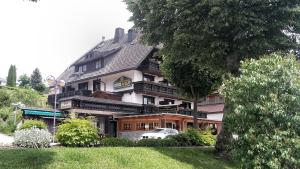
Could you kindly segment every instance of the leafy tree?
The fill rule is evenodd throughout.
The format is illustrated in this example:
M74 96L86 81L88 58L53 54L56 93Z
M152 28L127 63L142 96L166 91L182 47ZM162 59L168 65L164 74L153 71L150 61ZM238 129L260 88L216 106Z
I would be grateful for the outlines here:
M31 83L30 83L33 89L35 89L35 90L40 92L44 92L46 87L45 86L42 81L42 76L38 68L36 68L33 72L30 79L31 79Z
M299 110L300 106L300 64L292 57L288 58L284 58L276 54L272 54L259 60L248 60L242 63L240 77L233 77L225 81L222 91L228 104L230 105L231 109L227 116L228 128L238 136L233 145L237 153L237 157L241 159L242 168L284 168L288 169L300 167L300 148L296 141L300 139L300 114Z
M150 44L163 44L164 48L163 53L170 56L175 50L178 54L177 59L183 61L197 59L198 64L207 67L212 67L213 70L224 70L237 75L240 61L249 58L258 58L262 55L278 51L287 52L299 49L299 45L296 41L296 36L300 30L300 12L299 8L300 2L297 0L249 0L245 1L237 0L208 0L163 0L159 1L153 0L125 0L129 10L133 14L130 20L143 32L143 40ZM218 137L216 148L218 154L228 156L225 146L230 140L231 135L226 129L226 122L223 122L223 126L221 132ZM225 112L229 107L225 105ZM226 111L223 117L226 120Z
M8 72L7 81L7 86L14 87L16 87L16 69L15 65L11 65Z
M22 87L29 87L31 82L31 80L29 76L26 75L28 74L24 74L20 76L18 82L19 82L19 86Z
M201 67L199 64L195 64L191 61L185 62L177 61L172 57L173 55L168 57L164 57L162 66L162 70L165 76L170 82L176 86L178 90L181 95L194 101L193 115L194 121L194 128L199 128L197 121L198 116L198 112L197 108L199 99L200 99L206 96L216 89L221 81L221 76L218 74L213 72L208 68Z

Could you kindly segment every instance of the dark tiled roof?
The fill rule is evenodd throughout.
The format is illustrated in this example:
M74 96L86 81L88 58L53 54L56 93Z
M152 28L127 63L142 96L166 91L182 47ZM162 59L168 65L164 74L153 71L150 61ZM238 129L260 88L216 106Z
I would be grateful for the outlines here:
M133 107L142 107L142 105L141 104L125 102L115 100L99 98L90 97L82 96L72 96L74 97L63 98L58 101L76 100L92 102L96 103L100 103L116 105L135 106Z
M93 78L123 71L137 69L141 63L150 53L153 49L153 47L142 44L139 41L140 37L139 33L136 37L132 42L128 42L128 36L126 33L117 43L112 39L104 41L100 43L95 47L87 53L72 64L65 72L60 75L59 79L63 79L67 82L81 81L81 80ZM75 65L80 63L84 63L90 58L86 57L89 55L93 55L96 57L105 57L109 54L111 58L107 64L103 68L96 71L92 72L77 74L75 72Z

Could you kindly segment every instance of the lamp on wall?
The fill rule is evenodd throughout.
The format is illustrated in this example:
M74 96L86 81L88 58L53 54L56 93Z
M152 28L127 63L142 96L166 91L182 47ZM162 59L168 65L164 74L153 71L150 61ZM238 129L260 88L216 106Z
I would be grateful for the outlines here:
M55 142L55 138L56 122L56 114L57 110L56 112L57 106L57 91L58 87L63 87L65 86L65 82L66 81L57 79L53 76L51 75L47 77L47 80L48 84L50 87L54 87L54 105L53 122L53 143Z

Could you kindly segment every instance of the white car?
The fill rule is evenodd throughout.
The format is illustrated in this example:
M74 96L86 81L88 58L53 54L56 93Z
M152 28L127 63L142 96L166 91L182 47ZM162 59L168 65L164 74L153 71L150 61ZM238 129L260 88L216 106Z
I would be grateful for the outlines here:
M146 133L142 134L141 139L163 139L170 135L177 135L178 133L179 132L175 129L165 128L158 128L148 133Z

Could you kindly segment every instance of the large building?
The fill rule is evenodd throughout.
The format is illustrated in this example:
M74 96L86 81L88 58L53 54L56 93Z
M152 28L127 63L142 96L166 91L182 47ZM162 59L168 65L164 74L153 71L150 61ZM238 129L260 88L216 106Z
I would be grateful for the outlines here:
M140 34L135 29L130 29L126 34L122 28L117 28L113 39L104 40L77 60L62 73L59 78L65 81L66 85L58 91L58 105L61 111L68 116L85 117L89 116L94 119L95 125L100 129L101 133L106 135L131 137L158 127L162 127L175 128L182 131L192 124L191 110L193 103L180 97L177 93L175 87L171 86L168 82L162 75L159 68L159 63L154 56L158 49L152 46L148 46L139 42ZM210 126L219 128L221 122L217 120L208 120L205 113L199 113L199 126ZM54 95L49 95L48 99L48 103L54 105Z

